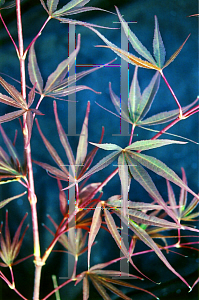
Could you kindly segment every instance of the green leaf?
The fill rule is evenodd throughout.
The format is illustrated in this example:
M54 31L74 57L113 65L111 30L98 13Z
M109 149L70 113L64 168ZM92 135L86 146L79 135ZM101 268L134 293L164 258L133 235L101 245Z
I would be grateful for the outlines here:
M57 8L57 6L59 2L59 0L47 0L47 6L49 10L49 14L51 15Z
M127 150L136 150L140 151L152 149L160 147L171 144L187 144L187 142L183 142L179 141L164 139L159 139L155 140L143 140L135 142L125 148L125 152Z
M128 167L125 157L125 154L123 153L121 153L118 158L118 168L121 185L122 189L123 203L123 214L126 215L126 211L128 198L128 194L130 185L130 180L129 176Z
M166 51L165 53L165 48L163 43L162 38L159 31L159 27L157 18L155 15L155 28L154 32L153 47L154 56L156 60L158 66L161 68L163 67L165 61Z
M137 53L138 53L153 65L156 65L156 63L154 59L150 53L143 45L136 36L130 29L127 22L123 19L117 7L115 7L120 21L125 33L131 44Z
M113 150L122 151L122 148L119 146L115 144L107 143L103 144L99 144L90 142L89 143L95 146L104 150Z
M132 176L135 180L139 182L139 184L143 186L143 187L151 196L156 202L162 206L162 207L172 219L176 221L177 220L176 217L172 211L173 210L170 210L161 196L151 178L146 170L139 164L137 160L133 158L133 155L126 155L126 159L128 163L129 168Z
M162 253L158 246L156 244L153 240L147 233L144 229L140 228L142 227L140 226L133 221L134 220L129 219L129 225L128 225L140 239L141 240L152 249L154 250L157 255L163 262L171 272L172 272L178 277L189 287L190 287L189 285L183 277L173 268Z
M149 84L145 89L142 94L141 102L137 105L136 113L141 117L138 118L143 119L151 107L151 106L159 88L160 80L160 75L158 71L157 71Z
M42 95L43 89L43 81L39 68L37 61L36 55L34 47L34 43L33 43L30 48L29 51L29 58L28 67L29 77L32 84L34 86L36 82L36 88Z
M190 33L184 42L177 50L169 59L165 64L163 68L162 69L166 68L172 61L173 63L173 61L178 55L182 49L188 39L190 35Z
M128 203L128 207L126 208L131 209L142 210L146 211L151 210L162 210L162 205L151 204L142 202L134 202L129 200ZM115 199L115 196L113 196L109 198L107 202L106 200L106 205L107 205L113 208L114 209L120 208L122 207L122 203L120 203L124 200L120 199ZM119 196L118 194L118 198L121 198L120 194Z
M162 162L159 160L155 158L144 154L132 152L131 155L132 157L144 166L151 170L157 174L165 178L191 193L193 195L198 199L199 199L199 195L198 195L191 190L178 176L175 172L168 167Z
M121 151L114 151L114 152L105 157L101 160L86 173L77 181L79 182L95 173L103 169L112 163L118 156L120 152Z
M61 84L65 77L68 72L68 71L75 62L76 57L80 49L80 34L78 34L77 46L76 48L70 55L67 59L61 62L53 73L48 77L47 82L45 86L44 93L47 94L51 93L54 90Z

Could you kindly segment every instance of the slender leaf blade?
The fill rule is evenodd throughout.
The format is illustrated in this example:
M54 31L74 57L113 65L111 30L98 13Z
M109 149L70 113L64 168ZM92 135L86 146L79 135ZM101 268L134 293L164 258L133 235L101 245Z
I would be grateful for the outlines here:
M152 149L168 145L173 144L185 144L188 142L183 142L174 140L162 139L159 139L155 140L145 140L137 141L126 147L125 150L135 150L133 151L140 150L140 151Z
M0 209L4 207L6 205L13 200L17 199L17 198L21 197L27 193L27 191L24 192L18 195L8 198L4 200L0 201Z
M156 60L158 66L161 68L163 67L165 60L166 53L164 45L162 39L159 29L159 26L157 16L155 16L155 28L154 32L153 47L154 56Z
M137 109L136 113L140 116L139 119L143 119L149 110L158 91L160 82L160 73L157 71L153 77L151 81L142 94L142 96L139 107L137 107Z
M141 164L154 172L159 175L165 178L179 186L186 189L187 191L193 195L198 199L199 199L199 195L198 195L191 190L178 176L177 174L162 162L159 160L155 158L144 154L132 152L131 155L134 159L135 159Z
M34 86L36 82L36 88L42 95L43 89L43 81L39 68L37 61L36 55L34 47L34 43L33 43L30 48L29 51L29 58L28 67L29 77L32 84Z
M156 63L154 59L148 50L143 45L136 36L130 29L127 22L123 19L117 7L115 7L120 21L124 30L125 33L131 44L137 53L138 53L147 60L153 65L156 65Z
M129 179L128 166L125 158L125 154L123 153L121 153L118 158L118 171L120 179L122 189L123 203L123 214L126 215L126 211L128 198L129 186Z
M77 45L76 49L72 52L68 58L61 62L53 73L48 77L47 82L45 86L44 93L46 94L53 91L63 80L67 73L70 68L75 62L76 57L80 49L80 34L78 34Z
M96 207L92 218L92 221L89 234L88 243L88 270L90 267L90 260L91 248L98 232L101 226L102 221L101 216L101 202L99 202Z
M170 210L161 196L151 178L148 173L138 162L134 157L133 155L126 155L127 163L128 161L130 171L132 176L139 184L143 186L143 187L153 198L156 202L162 206L162 207L172 219L176 221L177 220L175 214Z
M58 117L56 101L53 102L54 107L54 111L56 123L57 128L60 140L65 151L67 157L69 161L73 174L74 178L75 176L75 161L72 150L71 148L67 137L60 122Z
M57 8L57 6L59 2L59 0L47 0L47 6L49 10L49 14L51 15Z
M77 149L76 159L75 163L77 167L78 170L79 168L78 166L83 164L87 154L88 138L88 121L90 109L90 103L88 100L86 113L82 128L80 135L79 141Z
M111 150L109 151L113 150L111 151L115 150L118 151L122 151L122 148L119 146L115 144L109 143L101 144L90 142L89 143L95 146L104 150Z
M184 42L177 50L169 59L165 64L162 69L166 68L172 61L173 63L173 61L178 55L182 49L188 39L190 35L190 33Z

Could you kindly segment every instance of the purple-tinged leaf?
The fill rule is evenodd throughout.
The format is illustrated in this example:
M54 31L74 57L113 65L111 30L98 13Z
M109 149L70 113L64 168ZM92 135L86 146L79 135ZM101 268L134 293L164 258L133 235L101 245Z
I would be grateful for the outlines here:
M83 279L83 300L88 300L89 296L89 283L87 275L85 275Z
M26 191L18 195L8 198L4 200L0 201L0 209L6 205L13 200L17 199L17 198L21 197L27 193Z
M21 104L20 104L15 100L12 98L6 95L0 93L0 102L5 104L8 105L13 106L11 107L21 108Z
M76 165L77 171L76 171L78 174L78 169L81 169L81 166L84 162L87 154L88 140L88 121L90 109L90 103L88 100L86 113L84 121L80 135L79 141L77 149L75 165Z
M87 86L83 85L79 85L75 86L67 87L63 87L59 88L61 87L59 86L52 91L53 92L48 93L48 96L52 96L56 98L56 97L60 98L58 97L63 97L69 95L73 93L76 93L83 90L87 90L86 89L91 91L97 94L101 94L101 92L98 92L91 88ZM67 82L66 85L68 84ZM60 85L62 85L61 83ZM62 100L61 98L60 100Z
M0 123L8 122L17 118L18 118L23 115L26 111L23 109L24 110L20 110L8 113L2 116L0 116Z
M36 82L36 88L42 95L43 89L43 81L39 68L36 57L36 55L34 47L34 43L33 43L30 48L29 51L29 58L28 67L29 77L32 84L34 86Z
M120 98L113 92L111 87L111 83L109 83L109 90L111 99L113 104L114 104L115 108L120 116L120 112L121 113L121 117L126 120L126 121L131 123L131 121L129 117L129 114L128 107L122 100L122 98L120 102Z
M198 199L199 199L199 195L198 195L191 190L178 176L175 172L168 167L162 162L159 160L155 158L144 154L133 152L131 152L131 156L141 164L151 170L157 174L174 183L179 186L179 187L184 188Z
M105 287L117 295L122 299L129 300L131 300L131 298L130 298L123 293L123 292L118 289L113 285L107 282L107 279L100 276L99 278L98 276L98 281L102 283ZM115 283L117 283L116 279L114 282ZM111 282L113 281L111 280L110 280Z
M54 108L55 119L59 136L60 140L65 151L67 157L69 161L69 163L73 173L74 178L75 176L75 161L72 150L68 141L68 139L59 120L57 112L57 106L55 101L53 102Z
M85 27L89 27L87 28L92 29L94 27L96 27L106 29L117 29L119 28L114 28L102 26L90 23L85 22L72 19L57 17L56 16L54 17L62 23L72 24L77 25L81 25ZM108 12L108 11L96 8L96 10L98 10Z
M60 63L54 72L48 77L46 85L44 91L45 94L48 94L54 90L61 83L68 72L68 71L75 62L76 57L80 49L80 34L78 34L77 45L76 49L72 52L68 58Z
M13 99L15 99L16 102L19 103L20 107L26 109L28 109L26 102L22 96L20 92L18 92L18 91L14 86L9 84L0 76L0 83L6 91L10 94Z
M169 59L165 64L162 69L163 69L168 66L172 61L173 63L173 61L178 55L182 49L188 39L190 35L190 33L184 42L177 50Z
M35 94L36 82L33 87L30 91L28 95L28 108L33 104L35 96Z
M104 150L113 150L111 151L115 150L118 151L122 151L122 148L119 146L118 145L109 143L101 144L89 142L91 144L95 146Z
M63 181L68 181L70 179L71 182L74 179L71 177L69 177L70 175L68 171L67 170L65 171L64 172L59 169L48 164L36 161L33 160L33 162L40 166L51 174L48 175L52 174L56 179L65 180Z
M82 7L90 1L91 0L72 0L70 1L59 10L55 12L61 14L63 13L77 7L77 8Z
M111 300L111 299L104 288L102 284L98 281L96 276L89 276L94 286L98 292L102 297L105 300Z
M163 262L171 272L172 272L178 277L190 288L189 284L186 281L170 264L162 253L158 246L156 244L153 240L147 233L144 229L143 229L137 224L132 220L129 218L128 225L134 232L139 238L141 240L153 250L154 250L157 255Z
M102 275L111 276L117 276L119 277L124 276L128 276L135 279L143 279L139 277L131 274L120 271L110 270L94 269L92 270L92 274ZM121 281L124 283L126 282ZM107 276L106 279L108 279Z
M87 156L83 166L81 170L78 175L78 178L80 178L86 171L90 166L99 148L97 147L95 147ZM99 142L100 143L102 142L104 134L104 127L102 127L102 131L101 136Z
M33 115L31 111L29 110L26 114L26 122L28 130L28 138L24 147L27 148L30 142L32 132L33 122Z
M168 197L170 205L171 208L178 219L179 219L179 215L178 210L176 207L177 207L177 205L174 192L172 187L169 181L167 179L166 181L167 183Z
M187 201L187 191L183 188L181 188L179 202L180 207L179 209L181 215L182 213L185 209ZM187 180L186 175L184 169L185 168L181 168L182 174L182 178L183 182L187 185Z
M133 151L142 150L140 151L152 149L160 147L171 144L185 144L188 142L183 142L179 141L164 139L158 139L156 140L143 140L135 142L125 148L126 152L128 150L135 150Z
M165 61L166 51L165 53L165 48L163 43L162 38L160 34L158 22L156 15L155 18L155 28L154 33L153 46L153 50L154 56L156 60L158 66L161 68L163 67Z
M58 178L57 181L59 189L59 196L60 210L63 216L65 216L67 212L68 204L68 202L64 191L62 190L63 188L61 184L61 182Z
M101 226L102 221L101 216L101 202L99 202L96 207L92 218L92 221L89 234L88 243L88 270L90 267L90 260L91 248L98 232Z
M125 33L131 44L137 53L138 53L147 60L153 65L156 65L156 63L154 59L150 53L143 45L135 35L130 29L127 22L123 19L117 7L115 6L118 16Z
M101 160L86 173L77 181L79 182L95 173L103 169L112 163L118 156L120 152L118 151L114 151L114 152L105 157Z
M121 239L121 237L118 231L117 227L113 218L111 214L108 209L104 208L104 214L106 223L109 230L116 243L124 255L127 259L128 261L129 259L129 254L127 249L123 241L123 239Z
M123 214L126 215L126 211L128 198L128 194L130 186L130 181L127 162L126 163L125 154L123 153L121 153L118 158L118 171L120 179L122 190L123 204L122 202L123 210Z
M2 135L4 142L5 143L10 154L15 164L18 165L19 161L17 153L12 143L8 137L7 136L1 125L0 126L0 131Z
M133 285L123 281L115 279L109 278L104 278L101 280L108 282L106 281L113 283L123 286L132 288L140 290L145 292L151 295L157 299L159 300L159 298L155 296L155 295L150 292L146 290ZM117 277L118 275L120 276L124 276L126 275L131 276L131 274L125 274L126 273L119 275L118 273ZM119 273L124 273L122 272L116 272ZM131 299L130 297L129 299Z
M49 12L50 16L57 8L57 6L59 2L59 0L47 0L47 5Z
M58 155L56 151L45 137L42 132L39 125L38 121L36 119L36 125L37 123L38 130L45 145L48 151L53 159L65 174L68 174L68 170L65 168L64 164L61 159Z
M135 180L139 182L139 184L143 186L143 187L152 197L158 204L162 206L162 207L173 220L177 221L175 214L170 210L161 196L151 178L148 173L138 162L134 157L133 155L126 155L126 159L129 166L130 171L132 176Z

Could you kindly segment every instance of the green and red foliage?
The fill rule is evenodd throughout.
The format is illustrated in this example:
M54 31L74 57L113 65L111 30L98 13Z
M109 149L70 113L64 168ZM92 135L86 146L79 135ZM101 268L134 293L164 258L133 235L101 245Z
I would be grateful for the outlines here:
M57 8L60 0L40 0L48 16L43 26L24 51L23 41L20 0L16 0L16 4L12 2L5 6L5 1L0 1L1 6L0 18L15 48L20 64L21 92L0 76L0 83L6 94L0 93L0 102L13 108L15 110L0 116L0 123L11 122L16 119L20 119L21 131L23 137L24 159L22 163L16 149L16 136L12 143L0 124L0 129L2 137L7 149L0 146L0 184L7 184L16 181L26 190L22 193L0 201L0 209L9 204L14 206L14 200L28 193L32 223L34 248L28 256L16 261L19 252L23 253L22 240L27 239L25 235L28 225L20 238L21 229L27 215L22 220L11 243L10 231L8 225L8 214L6 210L5 233L3 236L3 222L0 229L0 267L10 267L11 281L0 270L0 276L8 286L12 289L23 299L28 299L15 286L13 266L33 256L35 275L33 287L33 300L41 300L40 286L42 269L52 252L67 252L75 258L71 277L52 289L53 290L41 299L46 300L55 294L56 300L60 299L59 290L71 282L79 283L83 282L83 300L89 299L90 292L89 283L91 282L101 297L106 300L112 299L107 290L115 294L121 299L132 299L114 285L140 290L157 299L160 299L149 291L125 281L121 277L143 280L150 280L134 262L134 257L154 252L167 268L191 290L199 281L189 282L173 267L164 254L170 252L172 248L187 248L197 251L192 245L198 244L197 236L192 236L193 231L198 235L199 229L195 226L190 225L199 215L196 210L199 199L199 195L188 186L184 168L182 168L182 179L168 166L156 157L141 152L176 144L180 147L186 147L187 142L163 138L163 134L180 121L192 116L199 111L198 98L183 108L163 73L163 69L169 66L180 53L188 38L182 44L165 63L166 52L160 32L156 15L153 43L153 56L132 31L116 6L116 12L125 34L135 51L141 58L117 47L94 27L105 28L106 27L66 18L77 13L96 10L110 13L103 9L84 6L91 0L71 0L61 8ZM109 82L110 98L120 118L131 125L131 133L125 147L112 143L102 143L104 135L104 128L102 128L101 137L98 143L89 141L88 129L91 102L88 101L84 119L76 150L71 145L59 118L57 101L69 95L86 89L101 94L90 87L83 85L73 85L81 78L113 62L81 72L70 75L69 71L74 64L81 47L80 42L80 34L78 34L76 48L66 59L59 63L56 69L48 76L45 86L37 60L35 44L47 24L52 19L64 23L84 26L96 33L107 46L97 46L110 49L135 68L127 103L114 93ZM42 237L39 232L37 200L35 189L33 164L42 167L58 186L58 193L55 201L59 201L60 213L59 223L55 222L52 216L47 216L54 227L54 231L46 225L42 226L50 232L52 239L45 251L41 254ZM43 100L48 97L53 99L54 116L58 136L65 153L64 161L55 148L44 134L39 119L45 117L39 108ZM122 255L118 258L92 266L91 258L95 251L96 237L100 231L106 231L115 242ZM177 109L162 112L146 117L159 89L162 76L177 105ZM41 146L45 146L52 159L52 164L35 160L31 153L31 141L34 122L41 137ZM3 19L3 10L16 6L19 46L17 46ZM133 141L135 131L140 127L157 125L168 123L151 138ZM138 67L156 71L149 83L142 93L138 80ZM140 199L136 202L131 200L131 184L134 180L141 185L148 194L150 200ZM109 186L109 180L119 179L122 194L114 194L107 199L103 199L103 188ZM169 199L164 198L158 190L150 173L151 172L166 179ZM108 267L123 259L134 268L141 277ZM103 180L95 181L96 175L115 161L117 168ZM128 227L129 243L125 243L117 225L118 220ZM78 263L87 252L87 269L78 273ZM99 149L112 152L96 162L96 154ZM191 242L183 243L183 229L194 238ZM181 188L179 200L177 202L171 183ZM135 246L142 242L149 250L137 251ZM29 88L26 83L27 76L32 85L27 97L25 91ZM193 200L187 203L188 192L194 196ZM61 244L65 250L53 249ZM28 53L27 75L25 60ZM89 153L88 150L90 146L95 146ZM178 241L171 244L171 238ZM31 106L36 102L35 109Z

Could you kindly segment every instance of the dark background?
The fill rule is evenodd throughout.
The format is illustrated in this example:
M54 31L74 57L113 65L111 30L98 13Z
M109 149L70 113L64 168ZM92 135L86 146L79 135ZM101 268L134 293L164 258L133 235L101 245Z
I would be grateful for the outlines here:
M171 0L165 1L151 0L111 1L91 0L87 6L95 6L115 12L114 5L117 5L125 20L129 22L137 20L137 24L131 24L130 27L151 53L154 27L154 15L158 16L160 31L167 51L166 61L183 42L190 32L190 37L180 54L170 66L164 72L167 79L177 96L182 106L187 105L197 98L198 90L198 67L197 63L198 43L198 19L189 15L197 13L197 1L181 0ZM120 92L120 68L108 67L95 72L81 80L78 84L84 84L103 93L99 95L89 91L84 91L77 93L77 134L80 132L86 109L87 101L91 101L91 111L89 119L89 141L98 142L101 134L101 127L105 125L105 133L104 142L116 143L124 148L128 142L128 137L112 136L113 133L119 133L119 119L98 107L95 101L110 110L115 112L109 96L108 83L111 82L113 91L119 96ZM146 280L141 283L137 280L133 280L132 284L148 289L162 299L198 299L197 286L189 295L187 287L166 268L154 254L138 256L135 260L136 265L149 277L162 285L156 285ZM48 77L68 54L68 24L61 24L56 20L51 20L35 44L35 48L40 69L45 83ZM38 214L40 227L41 249L43 254L51 239L51 235L42 227L42 223L51 226L45 214L50 214L58 223L61 219L56 180L48 177L45 171L34 164L36 193L38 197ZM174 145L148 152L161 160L181 176L181 166L185 169L188 180L189 187L198 192L198 145L191 143L184 145ZM104 64L115 58L115 54L109 49L94 48L93 46L104 44L96 34L81 26L77 26L76 33L81 33L81 47L77 59L77 64ZM24 1L22 5L23 19L24 43L26 48L46 19L47 15L41 6L39 1ZM19 80L19 65L14 48L1 23L0 25L0 71ZM52 253L42 273L41 298L52 290L51 275L67 276L67 254ZM197 269L198 260L196 251L181 249L180 253L189 256L185 258L173 253L165 256L177 270L192 285L197 277ZM64 152L59 141L54 119L52 100L45 97L40 108L45 116L38 117L40 125L45 135L51 142L64 161ZM103 231L97 238L98 244L92 250L92 263L94 264L118 257L119 253L114 241ZM34 270L31 258L13 269L18 289L23 292L28 299L32 299L32 286ZM5 209L9 209L9 220L11 232L15 231L26 211L30 212L29 204L24 196L0 210L1 220L5 221ZM163 111L177 108L176 104L162 79L160 89L155 99L149 115ZM106 26L115 27L114 22L118 21L117 16L97 11L74 15L75 19ZM179 123L169 132L198 141L198 116L194 115L189 119ZM49 154L46 150L35 126L33 130L32 149L33 159L53 164ZM82 299L81 284L74 288L72 284L61 290L61 300ZM129 199L135 201L150 201L149 196L138 184L132 181ZM15 10L3 10L2 14L13 37L17 41ZM19 185L13 183L4 186L0 186L1 200L24 191ZM114 194L120 193L119 179L114 179L104 189L103 200ZM150 81L155 71L140 69L138 75L142 91ZM67 133L67 103L63 101L57 101L59 117ZM150 173L156 185L166 202L168 200L165 179ZM24 241L20 258L32 253L32 242L31 229L30 227ZM120 31L100 29L100 32L116 45L120 47ZM9 290L4 282L0 280L0 299L9 299L14 300L19 298L14 292ZM2 125L11 140L14 138L15 128L19 128L18 119ZM124 292L135 300L152 299L150 295L129 289ZM94 181L102 181L114 170L111 166L92 177ZM135 140L152 138L153 133L139 129L138 136ZM20 134L16 145L19 155L23 156L22 140ZM69 136L69 140L75 152L77 146L78 138ZM79 272L86 269L86 254L80 258L81 265ZM0 103L0 115L9 112L9 108ZM90 299L101 299L91 286ZM131 82L135 66L129 65L129 81ZM106 154L102 149L96 157L95 164ZM20 90L20 85L3 75L2 76ZM178 200L180 189L173 186ZM29 215L25 223L31 224L31 219ZM87 69L82 67L77 67L77 72ZM9 275L8 269L1 269L4 273ZM66 3L66 1L60 1L60 7ZM132 274L137 274L134 269L130 269ZM58 244L55 249L63 249ZM164 125L153 129L162 129ZM130 52L135 53L130 46ZM140 250L145 248L140 244ZM64 281L58 280L59 285ZM120 57L116 62L120 64ZM171 138L166 135L162 138ZM54 295L49 299L55 299ZM192 196L188 195L190 201Z

